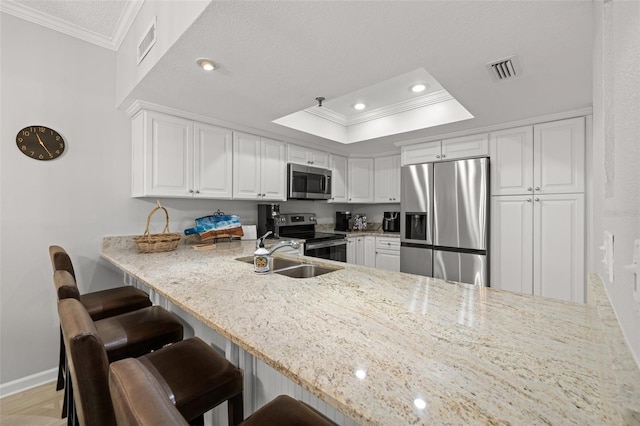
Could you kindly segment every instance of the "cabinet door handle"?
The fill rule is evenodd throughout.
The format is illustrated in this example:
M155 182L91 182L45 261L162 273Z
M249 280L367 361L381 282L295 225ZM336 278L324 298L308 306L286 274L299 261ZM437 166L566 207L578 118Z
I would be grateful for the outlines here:
M531 191L534 189L532 187L528 187L527 190L527 191Z
M540 191L540 187L538 186L536 186L535 189L536 191Z
M437 157L438 159L442 157L440 155L436 155L436 159Z
M197 190L196 189L195 194L199 194L200 192L201 191Z
M540 201L540 198L535 198L536 203L537 202Z
M442 154L442 158L446 158L446 154Z
M531 198L527 198L526 200L527 202L531 202L532 201Z
M195 192L191 189L190 188L189 193L193 194Z

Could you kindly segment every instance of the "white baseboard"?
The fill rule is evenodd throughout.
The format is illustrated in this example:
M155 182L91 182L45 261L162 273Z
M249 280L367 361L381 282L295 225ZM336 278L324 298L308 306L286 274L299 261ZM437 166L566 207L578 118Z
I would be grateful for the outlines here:
M0 384L0 398L1 398L36 387L53 381L57 379L58 367L25 377L6 383Z

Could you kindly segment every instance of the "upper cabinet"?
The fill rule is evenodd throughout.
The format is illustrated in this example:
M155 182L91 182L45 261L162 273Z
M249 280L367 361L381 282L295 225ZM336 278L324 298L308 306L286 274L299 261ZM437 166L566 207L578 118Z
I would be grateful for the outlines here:
M232 195L232 131L157 112L142 110L132 119L132 196L137 197L153 196L172 197L229 199Z
M402 153L401 164L403 165L450 160L464 158L480 157L489 155L489 149L488 134L481 134L461 137L432 142L428 142L419 144L402 147Z
M374 160L371 158L348 158L348 202L353 203L374 203Z
M293 163L328 169L330 169L329 157L328 153L304 147L291 144L288 144L288 162Z
M327 202L340 203L346 203L348 200L347 192L348 170L348 163L347 158L342 156L331 154L330 157L330 168L332 172L331 197Z
M239 132L234 132L233 145L233 198L238 199L261 200L275 200L282 201L286 200L286 160L285 143Z
M490 136L491 170L492 195L546 194L557 193L584 193L585 135L585 123L584 116L572 119L556 121L537 125L492 132Z
M400 155L392 155L394 156L381 157L375 158L374 164L375 178L375 182L374 186L375 192L374 201L377 203L399 203L401 198L400 195L401 190L400 179L401 172L400 163Z

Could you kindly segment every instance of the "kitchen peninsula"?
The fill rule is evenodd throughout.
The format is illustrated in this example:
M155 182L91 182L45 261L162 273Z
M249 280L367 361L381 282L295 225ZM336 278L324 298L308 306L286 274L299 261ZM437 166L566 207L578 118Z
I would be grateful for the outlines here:
M627 348L601 283L596 277L591 281L588 305L577 304L335 262L321 262L342 269L313 278L297 279L275 274L254 274L252 265L235 259L253 254L254 241L219 242L214 250L196 251L183 244L173 253L138 254L130 237L108 237L103 240L102 256L123 271L128 281L139 283L223 336L239 348L295 382L358 424L620 424L637 422L640 410L640 373ZM245 382L251 379L251 371L245 369ZM317 259L300 257L312 263Z

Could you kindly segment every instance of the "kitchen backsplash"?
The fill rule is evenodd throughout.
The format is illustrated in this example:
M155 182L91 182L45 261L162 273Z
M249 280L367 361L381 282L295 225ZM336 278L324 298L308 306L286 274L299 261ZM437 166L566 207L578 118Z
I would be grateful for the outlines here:
M257 204L268 204L264 202L226 200L189 200L160 198L162 205L167 208L170 216L170 228L172 232L181 232L185 229L193 226L194 218L210 215L219 210L227 214L238 214L243 225L252 225L257 224ZM318 230L333 230L336 211L348 211L353 214L366 214L368 222L368 228L375 230L382 222L384 211L400 211L400 204L335 204L319 201L292 200L288 201L273 202L279 204L281 213L313 213L317 216ZM147 198L141 198L137 207L141 231L143 230L149 213L155 206L157 199ZM156 227L160 227L160 219L156 225Z

